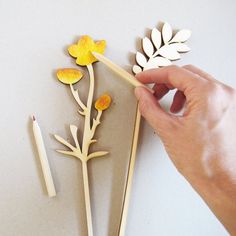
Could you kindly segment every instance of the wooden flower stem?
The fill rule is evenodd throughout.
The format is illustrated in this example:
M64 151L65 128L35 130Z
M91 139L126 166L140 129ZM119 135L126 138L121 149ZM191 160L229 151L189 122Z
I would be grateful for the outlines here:
M82 166L83 178L84 192L85 200L86 214L87 224L88 234L89 236L93 236L92 216L91 213L90 195L89 189L88 174L87 161L82 161Z
M85 110L84 111L85 115L84 132L83 138L82 151L83 155L87 158L91 139L90 137L91 129L91 110L93 97L94 89L94 73L92 64L91 64L87 66L87 67L90 77L90 84L87 102L87 106ZM84 192L86 209L87 225L88 230L88 234L89 236L93 236L93 228L92 223L91 206L90 199L89 184L88 177L87 160L83 160L85 161L82 161L83 181L84 185Z
M89 70L90 80L90 84L87 103L87 108L85 112L85 117L84 130L83 143L82 148L82 152L86 157L88 154L89 147L90 145L90 140L91 124L91 110L93 97L94 89L94 73L92 64L91 64L87 66L88 72Z

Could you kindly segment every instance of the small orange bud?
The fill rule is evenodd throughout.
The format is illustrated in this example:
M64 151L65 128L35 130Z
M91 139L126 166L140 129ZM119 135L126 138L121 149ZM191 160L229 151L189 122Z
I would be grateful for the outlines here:
M98 98L95 104L95 108L99 111L102 111L107 109L108 108L109 108L111 102L111 98L110 95L106 94L104 94Z

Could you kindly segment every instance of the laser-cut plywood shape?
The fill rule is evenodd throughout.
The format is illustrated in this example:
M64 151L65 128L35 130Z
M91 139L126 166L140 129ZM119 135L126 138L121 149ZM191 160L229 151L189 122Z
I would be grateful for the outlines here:
M80 115L84 117L84 124L83 139L81 144L79 143L78 136L78 127L74 125L70 125L70 129L74 142L74 146L61 137L57 135L54 136L58 141L70 150L57 150L57 152L70 156L77 158L81 161L82 165L83 181L85 201L88 235L91 236L93 235L93 230L91 209L87 162L92 158L101 157L109 153L106 151L102 151L90 152L89 148L91 144L92 144L98 141L94 138L95 132L98 126L101 122L101 118L103 111L109 108L111 101L111 97L107 94L100 96L97 100L94 107L97 111L97 115L92 120L92 110L94 90L94 76L93 63L97 61L95 57L91 53L91 51L99 52L100 53L104 53L106 42L103 40L95 43L89 36L86 35L81 37L77 44L72 45L68 49L69 53L72 57L76 58L76 64L83 66L87 66L88 71L89 75L89 80L90 84L88 93L87 102L86 104L81 100L78 91L74 89L73 85L82 79L83 75L81 71L77 69L69 68L61 69L57 71L57 76L60 82L70 85L71 92L73 96L79 107L78 111Z
M138 52L136 54L136 59L137 65L133 65L133 72L136 74L142 71L155 68L171 65L171 61L180 59L180 53L187 52L191 50L185 43L191 35L191 31L186 29L180 30L173 36L173 31L169 23L164 23L161 32L156 28L152 29L150 38L146 37L142 39L142 46L144 53Z

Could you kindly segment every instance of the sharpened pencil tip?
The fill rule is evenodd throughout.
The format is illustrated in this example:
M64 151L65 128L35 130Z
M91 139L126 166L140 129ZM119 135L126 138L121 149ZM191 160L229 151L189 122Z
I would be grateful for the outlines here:
M34 121L36 120L36 119L34 115L32 117L33 122Z

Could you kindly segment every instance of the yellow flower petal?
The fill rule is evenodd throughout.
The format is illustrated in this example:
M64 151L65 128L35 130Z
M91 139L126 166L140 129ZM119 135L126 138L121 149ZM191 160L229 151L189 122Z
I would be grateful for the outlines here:
M95 104L95 108L100 111L106 110L108 107L109 109L109 107L111 103L111 98L109 94L104 94L98 98Z
M94 51L100 53L100 54L104 54L106 45L106 41L105 40L101 40L101 41L96 42Z
M68 49L70 55L73 57L77 58L78 55L79 57L79 50L78 45L71 45Z
M102 54L104 54L106 44L105 40L99 41L95 43L94 42L90 36L86 35L85 35L81 37L77 44L78 45L73 45L68 48L70 55L71 55L76 58L76 62L78 65L85 66L97 61L97 59L90 53L93 51L98 52Z
M79 70L71 68L66 68L62 69L59 69L57 72L57 77L59 81L65 84L73 84L77 82L82 78L83 74Z

